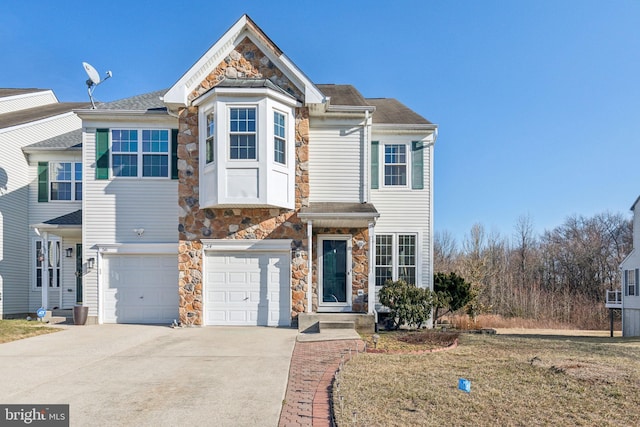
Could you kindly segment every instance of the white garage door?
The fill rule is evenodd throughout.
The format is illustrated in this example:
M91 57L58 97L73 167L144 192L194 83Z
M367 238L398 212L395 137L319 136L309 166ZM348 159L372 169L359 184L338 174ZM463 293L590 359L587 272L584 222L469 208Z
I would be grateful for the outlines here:
M105 282L103 286L103 323L129 323L170 324L174 319L178 319L178 268L176 255L112 255L103 257L103 267Z
M247 325L270 326L290 326L290 268L289 253L223 253L207 252L205 259L205 321L207 325Z

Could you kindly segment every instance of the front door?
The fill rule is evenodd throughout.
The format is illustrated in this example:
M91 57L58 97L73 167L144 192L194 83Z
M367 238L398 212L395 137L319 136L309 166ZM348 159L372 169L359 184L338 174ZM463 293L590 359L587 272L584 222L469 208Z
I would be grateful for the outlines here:
M320 302L319 307L320 311L351 311L352 300L351 267L351 236L345 235L326 235L318 237L319 255L319 288Z

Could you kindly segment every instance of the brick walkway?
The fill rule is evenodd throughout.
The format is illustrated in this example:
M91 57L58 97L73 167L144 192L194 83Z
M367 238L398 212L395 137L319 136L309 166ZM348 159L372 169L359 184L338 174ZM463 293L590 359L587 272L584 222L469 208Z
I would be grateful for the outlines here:
M332 421L330 405L332 382L343 356L345 361L349 359L349 349L353 358L356 350L363 351L364 345L363 340L346 340L327 341L313 342L297 342L293 351L286 394L279 422L279 427L301 426L324 427L332 426Z

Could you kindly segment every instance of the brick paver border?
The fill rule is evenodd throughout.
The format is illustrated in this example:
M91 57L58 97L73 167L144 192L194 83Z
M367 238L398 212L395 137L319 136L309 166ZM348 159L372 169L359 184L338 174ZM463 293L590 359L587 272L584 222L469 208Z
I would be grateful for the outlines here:
M334 378L341 362L345 362L360 352L364 351L364 344L362 340L351 339L349 340L321 341L317 342L297 342L294 348L290 368L288 384L279 422L280 427L306 426L319 427L329 427L333 425L333 420L331 408L331 393Z

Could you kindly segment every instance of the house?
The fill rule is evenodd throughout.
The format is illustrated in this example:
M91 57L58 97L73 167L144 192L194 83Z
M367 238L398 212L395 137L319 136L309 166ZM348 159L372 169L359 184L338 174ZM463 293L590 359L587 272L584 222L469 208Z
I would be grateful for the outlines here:
M77 223L75 233L67 230L62 222L80 218L82 191L81 172L81 121L72 111L78 108L86 108L87 103L60 103L52 91L47 89L0 89L0 319L34 312L42 303L42 283L49 283L46 289L51 307L71 307L77 302L75 280L76 248L81 242L81 226ZM58 230L45 248L42 239L29 224L50 222L43 227ZM73 248L69 253L64 248ZM48 249L46 258L43 253Z
M313 83L247 15L243 16L169 88L75 111L82 121L82 207L68 212L71 216L50 216L60 231L64 223L81 223L81 241L70 240L38 218L32 229L46 230L48 239L60 239L63 250L74 243L80 256L77 269L82 282L82 303L89 308L90 323L181 323L187 325L253 325L286 326L311 324L317 313L349 315L360 325L371 327L379 306L375 293L387 279L403 279L423 287L432 287L432 164L438 127L393 98L365 98L351 85ZM34 176L30 184L34 192L39 184Z
M629 336L640 336L640 196L635 201L631 208L633 215L633 249L629 255L624 259L620 266L621 273L622 291L616 291L608 293L607 298L607 307L614 307L622 309L622 335L626 337Z

